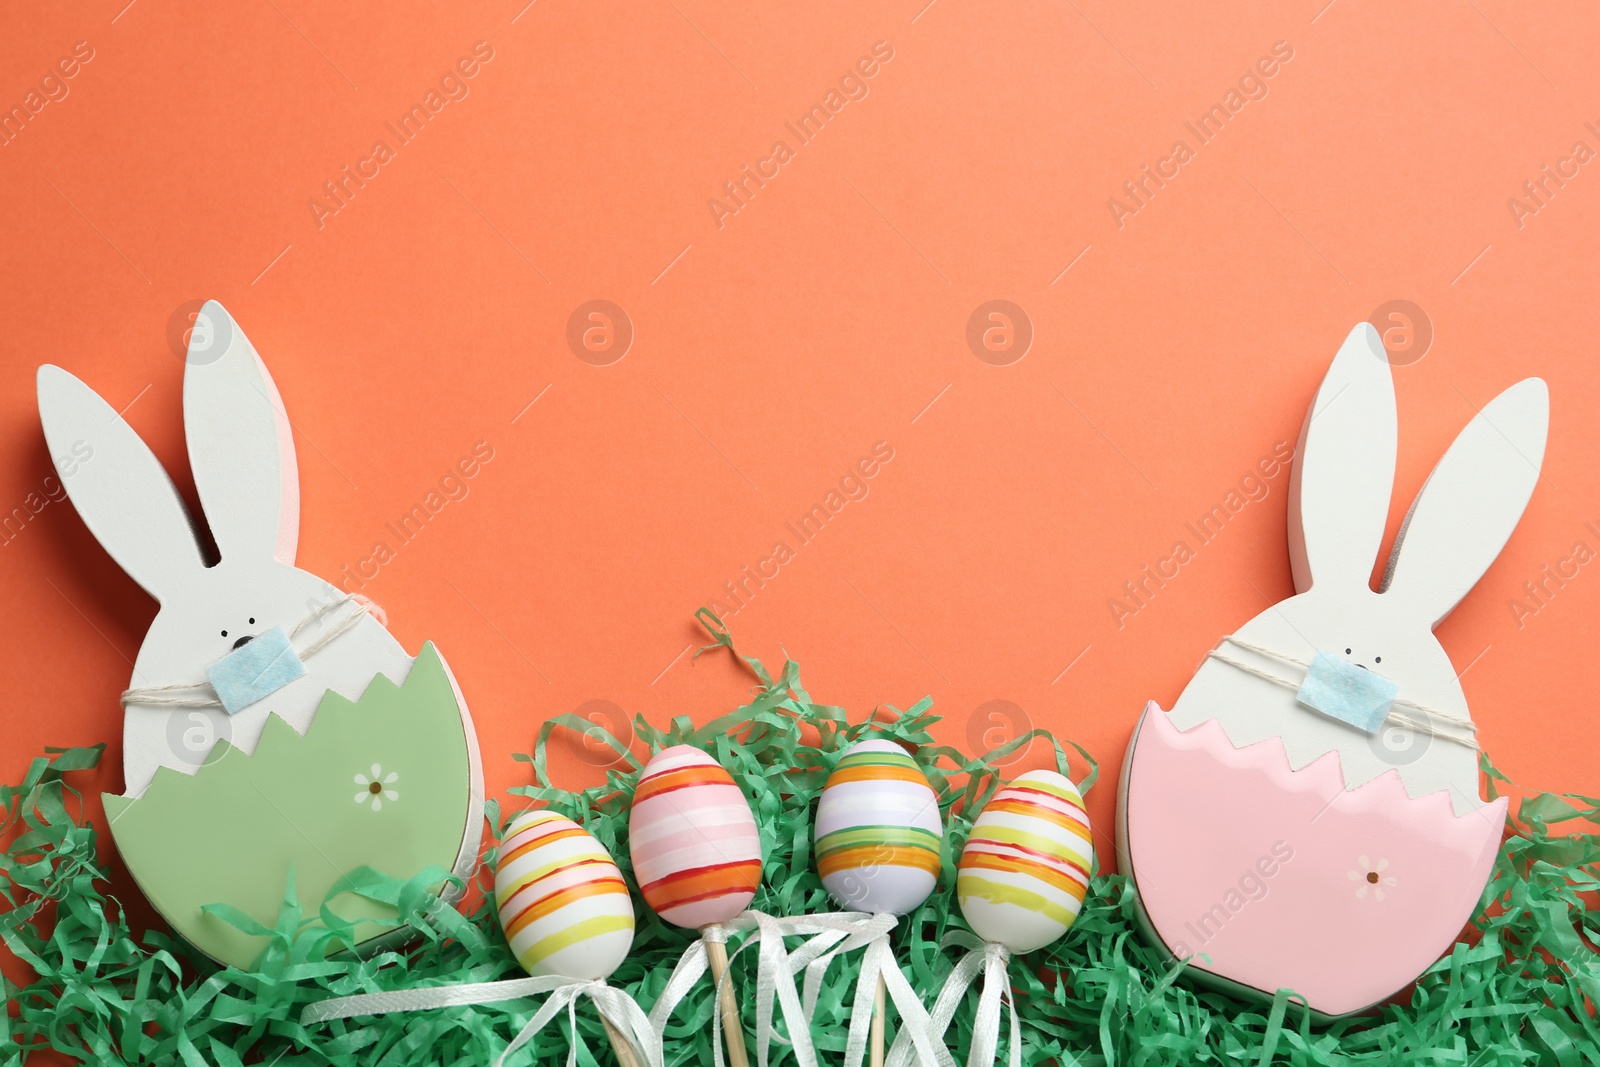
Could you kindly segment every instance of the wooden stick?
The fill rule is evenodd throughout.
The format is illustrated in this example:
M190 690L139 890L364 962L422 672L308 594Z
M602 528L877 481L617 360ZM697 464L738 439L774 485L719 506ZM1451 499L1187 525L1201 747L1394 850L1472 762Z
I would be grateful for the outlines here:
M749 1067L741 1021L732 983L722 985L724 975L728 968L728 957L725 944L720 941L707 939L705 943L711 976L714 983L721 987L721 1005L723 1028L727 1047L729 1067Z
M620 1067L641 1067L631 1042L619 1031L612 1024L602 1012L600 1016L606 1034L613 1049Z
M885 1048L886 982L880 973L876 990L871 1027L870 1054L870 1067L884 1067Z

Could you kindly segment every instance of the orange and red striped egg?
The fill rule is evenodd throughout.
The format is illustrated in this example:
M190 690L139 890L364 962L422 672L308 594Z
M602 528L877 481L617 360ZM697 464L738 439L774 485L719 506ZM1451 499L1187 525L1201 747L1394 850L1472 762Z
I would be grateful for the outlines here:
M691 746L679 745L660 751L646 764L632 803L629 826L630 849L634 873L646 902L666 921L687 929L730 921L748 907L761 881L762 859L760 839L750 805L728 772L709 755Z
M889 740L866 740L851 746L832 770L819 799L814 831L819 873L831 896L844 908L903 916L919 907L933 891L941 868L942 826L937 797L916 761L899 745Z
M1093 860L1091 830L1081 794L1070 780L1053 771L1039 770L1025 773L996 792L978 815L958 863L957 896L964 917L977 935L1019 953L1031 952L1056 940L1072 925L1081 909Z
M631 948L634 930L634 911L628 889L615 862L595 838L571 820L545 809L517 815L506 831L495 872L495 902L503 930L519 963L531 976L557 975L586 980L606 978L622 963Z

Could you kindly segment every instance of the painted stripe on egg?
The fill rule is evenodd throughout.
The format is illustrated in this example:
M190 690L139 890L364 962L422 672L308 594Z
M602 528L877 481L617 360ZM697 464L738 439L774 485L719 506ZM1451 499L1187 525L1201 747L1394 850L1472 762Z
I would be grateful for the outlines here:
M881 825L864 825L822 836L815 842L819 872L825 878L838 871L883 864L909 867L926 871L936 877L941 869L940 836L919 828Z
M527 906L527 900L519 898L535 894L548 886L549 881L553 876L595 867L600 870L582 872L587 882L591 873L594 881L606 881L610 879L609 871L615 870L615 865L607 858L584 858L568 861L562 861L547 865L508 884L503 894L497 888L496 901L502 912Z
M627 894L627 886L620 877L597 879L579 885L560 889L531 900L514 913L504 924L505 931L508 937L512 937L527 925L573 903L608 893Z
M1066 894L1074 895L1081 901L1087 889L1088 870L1073 864L1067 872L1047 863L1036 862L1030 859L985 852L975 852L962 858L961 871L989 870L1024 875L1037 878Z
M984 879L967 873L958 876L958 892L966 898L979 898L996 903L1009 904L1042 915L1059 924L1064 932L1076 918L1079 908L1065 906L1049 896L1016 886Z
M525 968L533 972L533 965L546 960L563 950L579 945L607 934L626 931L631 941L634 924L631 914L627 916L598 916L580 921L533 943L523 950L519 957Z
M634 797L634 804L638 804L657 796L698 786L736 788L726 770L718 766L690 766L666 771L653 776L642 778Z
M506 847L508 850L500 862L508 863L518 859L533 849L540 848L551 841L586 835L586 831L575 826L565 830L558 829L547 833L534 835L521 835L517 838L507 842Z
M665 911L690 903L713 899L726 894L730 889L753 892L759 885L762 865L756 861L741 861L733 863L713 865L677 872L641 886L641 891L658 911Z
M1048 807L1025 800L1006 798L997 796L985 810L992 810L998 813L1005 813L1045 820L1071 833L1085 841L1091 840L1091 831L1081 814L1076 816L1061 812L1054 811Z

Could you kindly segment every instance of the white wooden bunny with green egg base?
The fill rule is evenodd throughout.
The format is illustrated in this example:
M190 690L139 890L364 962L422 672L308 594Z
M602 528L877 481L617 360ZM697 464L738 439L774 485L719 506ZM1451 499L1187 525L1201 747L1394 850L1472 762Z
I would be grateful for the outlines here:
M295 566L300 507L293 435L278 390L247 337L218 302L205 304L189 345L183 383L185 436L193 480L221 560L206 566L196 523L159 461L113 407L71 373L49 364L38 368L39 413L52 456L86 443L94 456L62 480L85 524L117 563L160 604L123 696L125 795L103 797L113 837L133 876L157 910L187 940L220 963L248 968L266 943L205 910L207 904L229 905L267 927L274 925L290 876L306 915L325 905L372 935L359 950L394 940L392 908L341 889L348 874L365 866L404 881L433 866L466 878L475 868L480 843L483 784L477 740L465 702L447 665L431 643L413 660L360 599Z
M1321 1018L1362 1012L1402 992L1452 945L1477 908L1500 845L1507 801L1479 799L1479 746L1458 673L1432 631L1493 563L1517 524L1539 477L1546 441L1549 399L1544 381L1532 377L1510 387L1480 410L1441 458L1406 515L1379 591L1369 585L1391 502L1398 435L1393 377L1376 331L1363 323L1349 335L1330 366L1303 426L1290 489L1289 539L1295 595L1263 612L1216 645L1169 712L1149 703L1130 742L1119 795L1119 865L1137 887L1142 923L1154 943L1190 963L1190 972L1234 992L1266 996L1292 989Z

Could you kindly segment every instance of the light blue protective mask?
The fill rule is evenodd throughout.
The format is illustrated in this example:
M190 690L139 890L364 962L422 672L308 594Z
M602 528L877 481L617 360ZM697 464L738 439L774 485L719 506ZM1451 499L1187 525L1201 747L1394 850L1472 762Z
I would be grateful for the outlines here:
M1336 655L1318 650L1296 695L1300 703L1321 713L1355 726L1374 736L1380 731L1399 689L1398 684L1373 671L1358 666Z
M281 627L276 627L263 633L211 665L207 670L207 676L227 712L233 715L306 674L306 669Z

